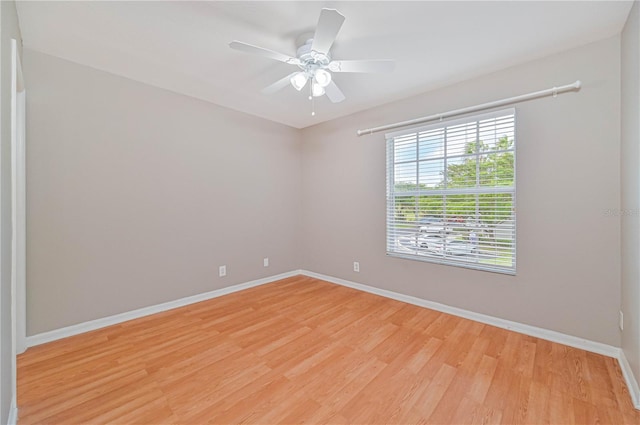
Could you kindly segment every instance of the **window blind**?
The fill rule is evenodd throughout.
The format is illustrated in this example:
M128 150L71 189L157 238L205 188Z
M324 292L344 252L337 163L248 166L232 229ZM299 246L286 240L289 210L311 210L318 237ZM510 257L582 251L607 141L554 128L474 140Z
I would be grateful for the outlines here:
M515 156L515 109L509 109L387 134L387 254L412 259L512 274L516 271Z

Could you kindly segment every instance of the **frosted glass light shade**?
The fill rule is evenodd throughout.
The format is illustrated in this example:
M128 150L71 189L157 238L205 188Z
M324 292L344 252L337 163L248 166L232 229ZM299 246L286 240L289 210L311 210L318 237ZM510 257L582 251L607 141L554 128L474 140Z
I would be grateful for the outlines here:
M307 75L303 72L299 72L297 73L291 77L290 81L292 85L296 90L300 91L306 84L308 79Z
M325 87L329 85L331 81L331 74L327 71L323 69L318 69L315 73L315 80L321 87Z
M312 86L312 94L314 97L318 97L324 95L325 93L325 89L321 85L316 82L314 82Z

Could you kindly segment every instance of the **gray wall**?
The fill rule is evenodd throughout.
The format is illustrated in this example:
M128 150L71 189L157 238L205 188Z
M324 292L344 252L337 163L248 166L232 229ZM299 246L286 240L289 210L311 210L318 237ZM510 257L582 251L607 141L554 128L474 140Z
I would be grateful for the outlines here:
M536 326L616 346L620 345L617 317L620 301L620 219L604 212L620 206L620 37L615 37L516 67L312 127L303 130L303 268L493 316ZM579 92L526 102L517 106L517 277L388 257L385 254L385 142L383 133L357 138L356 130L445 111L573 82L582 79L583 89ZM360 261L360 274L351 271L354 260Z
M28 50L24 59L28 94L27 271L28 335L34 334L295 269L301 268L617 346L621 343L616 317L620 304L620 217L605 212L620 208L620 36L299 131ZM356 138L357 129L453 109L580 80L584 81L582 91L518 104L518 269L516 277L385 257L385 145L383 135ZM217 278L217 266L227 264L230 276ZM263 269L262 257L270 256L272 267ZM354 260L360 261L361 273L351 272Z
M622 308L625 315L625 324L622 336L622 347L637 380L640 381L640 119L640 5L637 0L633 6L622 34L621 52L622 58L621 76L622 108L621 133L621 176L622 198L621 206L622 246Z
M0 1L0 102L0 171L0 231L2 244L0 248L0 343L0 422L6 423L12 396L14 390L11 375L12 354L11 315L11 220L11 39L17 39L21 51L21 37L15 5L14 1Z
M299 265L300 183L300 132L294 129L25 49L24 66L28 93L27 112L27 286L28 336L47 331L296 269ZM227 278L218 278L218 265L227 264ZM263 268L263 257L270 257L271 267Z

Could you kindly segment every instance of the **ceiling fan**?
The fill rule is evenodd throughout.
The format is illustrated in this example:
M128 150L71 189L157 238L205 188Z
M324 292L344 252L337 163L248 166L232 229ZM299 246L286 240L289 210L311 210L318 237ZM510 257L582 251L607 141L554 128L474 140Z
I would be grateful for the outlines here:
M295 57L290 56L264 48L238 41L233 41L228 45L234 49L263 56L296 66L300 69L288 75L263 89L261 93L272 94L291 84L296 90L301 91L311 80L309 100L326 94L331 102L336 103L343 101L346 97L332 79L332 73L348 72L359 73L392 72L396 63L392 60L332 60L330 50L344 21L345 17L336 10L323 8L321 12L313 38L307 40L305 44L299 47Z

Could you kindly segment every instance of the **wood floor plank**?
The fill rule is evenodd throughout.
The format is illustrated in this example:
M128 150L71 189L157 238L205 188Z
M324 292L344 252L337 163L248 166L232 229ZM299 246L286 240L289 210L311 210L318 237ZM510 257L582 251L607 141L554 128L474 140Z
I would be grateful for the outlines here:
M435 376L428 385L424 386L421 394L416 401L413 407L413 411L416 412L418 417L424 419L428 419L433 413L442 399L452 381L456 374L456 369L448 364L442 364ZM457 406L461 400L455 399L450 401Z
M457 410L453 412L453 417L450 423L459 424L501 424L501 412L496 410L490 409L466 397L461 400Z
M21 417L29 417L32 422L37 421L62 412L69 409L71 405L78 405L102 396L107 392L119 386L126 386L138 382L147 376L147 373L137 365L127 365L120 369L114 368L110 370L107 374L102 374L89 381L78 382L75 387L61 391L53 391L49 390L46 395L33 402L20 406Z
M294 277L28 349L18 357L18 401L21 424L207 424L277 424L508 424L527 423L578 424L583 423L640 424L640 413L633 408L620 368L614 359L351 289L303 276Z

